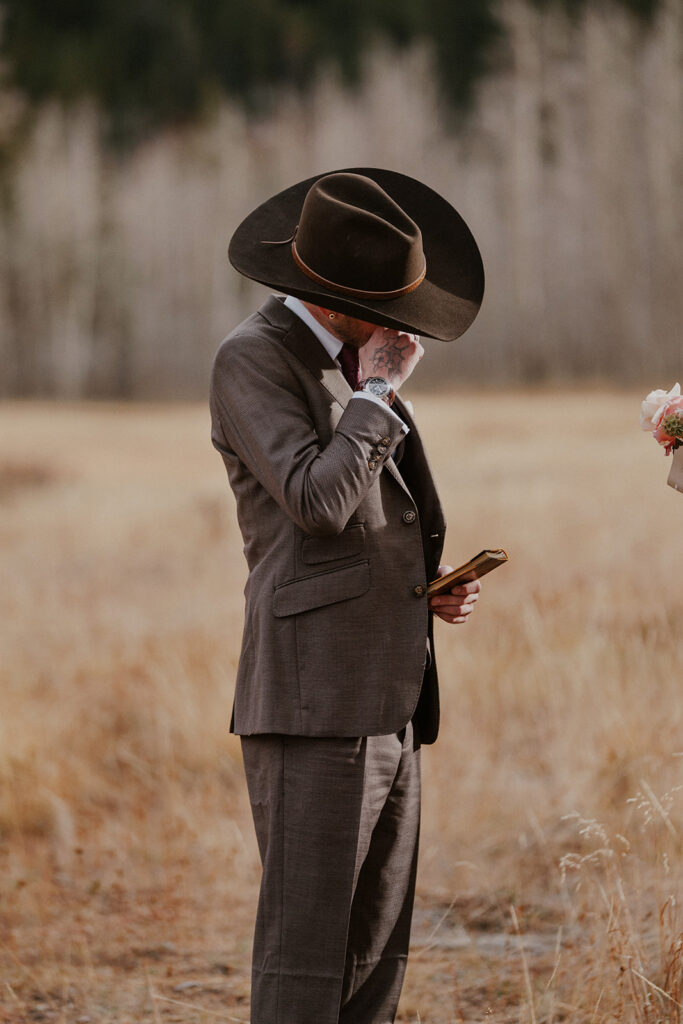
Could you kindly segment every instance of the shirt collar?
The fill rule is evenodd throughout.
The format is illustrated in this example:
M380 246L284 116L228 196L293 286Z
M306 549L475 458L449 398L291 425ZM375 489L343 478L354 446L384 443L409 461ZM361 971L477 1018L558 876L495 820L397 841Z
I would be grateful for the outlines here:
M337 360L343 346L342 342L333 335L321 324L317 321L306 307L298 298L288 295L285 299L284 305L294 313L308 326L318 339L332 359Z

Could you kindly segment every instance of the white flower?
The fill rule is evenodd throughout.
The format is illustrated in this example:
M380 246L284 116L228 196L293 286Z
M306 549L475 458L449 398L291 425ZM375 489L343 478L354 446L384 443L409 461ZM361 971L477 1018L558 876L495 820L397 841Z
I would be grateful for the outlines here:
M656 430L659 425L664 414L665 408L669 401L681 395L681 388L679 383L676 383L668 393L661 389L655 390L649 393L641 405L640 422L641 428L645 431L651 431Z

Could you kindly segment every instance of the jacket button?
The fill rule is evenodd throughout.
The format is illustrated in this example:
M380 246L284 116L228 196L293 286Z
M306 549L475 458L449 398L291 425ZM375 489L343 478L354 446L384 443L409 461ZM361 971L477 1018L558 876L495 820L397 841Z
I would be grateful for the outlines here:
M389 445L391 442L391 438L388 436L386 436L381 439L381 443L384 445Z
M415 522L416 518L416 513L412 510L405 510L402 516L403 522L407 524L411 524Z
M426 592L426 587L421 584L414 587L414 593L416 597L423 597Z
M368 467L371 471L375 470L375 469L377 465L377 460L371 458L368 462Z
M377 451L381 454L385 454L387 450L386 446L382 444L378 445Z

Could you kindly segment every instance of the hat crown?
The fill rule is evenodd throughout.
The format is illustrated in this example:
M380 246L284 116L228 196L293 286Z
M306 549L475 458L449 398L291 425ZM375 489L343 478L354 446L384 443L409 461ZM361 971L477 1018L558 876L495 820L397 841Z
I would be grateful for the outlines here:
M426 265L420 228L388 194L373 180L363 175L345 172L337 172L322 177L311 186L304 201L295 240L295 255L302 269L343 290L361 289L367 293L388 294L416 287L424 275Z

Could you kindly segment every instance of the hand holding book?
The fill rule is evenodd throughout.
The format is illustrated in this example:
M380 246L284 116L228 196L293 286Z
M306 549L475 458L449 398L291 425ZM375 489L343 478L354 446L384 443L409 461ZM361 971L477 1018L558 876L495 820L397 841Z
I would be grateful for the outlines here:
M484 550L465 563L449 573L430 582L427 591L428 598L448 592L455 586L461 585L483 576L508 560L506 552L502 549Z

